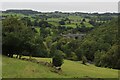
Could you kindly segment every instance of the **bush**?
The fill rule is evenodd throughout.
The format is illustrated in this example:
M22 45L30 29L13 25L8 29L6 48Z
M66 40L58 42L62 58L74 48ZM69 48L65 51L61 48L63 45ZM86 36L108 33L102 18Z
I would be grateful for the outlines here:
M61 25L65 25L65 23L62 19L61 21L59 21L60 26Z
M54 57L52 59L52 64L56 67L60 67L63 63L63 58L62 54L59 53L59 49L57 52L56 50L56 53Z
M86 64L87 60L87 59L84 55L82 58L82 64Z

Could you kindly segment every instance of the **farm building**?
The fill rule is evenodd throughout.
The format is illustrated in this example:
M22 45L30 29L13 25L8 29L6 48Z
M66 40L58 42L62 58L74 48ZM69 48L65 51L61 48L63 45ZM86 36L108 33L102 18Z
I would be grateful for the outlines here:
M68 33L70 34L62 35L62 36L66 38L70 38L79 39L83 38L85 35L86 34L74 34Z

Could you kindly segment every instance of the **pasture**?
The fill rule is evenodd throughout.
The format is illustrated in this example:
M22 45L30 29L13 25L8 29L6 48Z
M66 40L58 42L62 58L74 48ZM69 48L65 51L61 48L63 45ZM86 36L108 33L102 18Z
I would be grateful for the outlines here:
M51 72L51 67L47 67L47 66L34 63L30 62L17 59L13 58L9 58L4 56L2 57L3 63L2 61L3 73L2 71L3 78L29 78L27 77L32 78L117 78L118 76L118 70L106 68L97 67L92 64L90 64L84 65L80 63L82 62L76 61L64 60L64 64L62 66L62 72L60 74L53 72ZM37 61L41 61L50 62L51 60L51 58L39 58L34 57L32 58L39 60ZM27 56L23 56L23 58L28 58Z

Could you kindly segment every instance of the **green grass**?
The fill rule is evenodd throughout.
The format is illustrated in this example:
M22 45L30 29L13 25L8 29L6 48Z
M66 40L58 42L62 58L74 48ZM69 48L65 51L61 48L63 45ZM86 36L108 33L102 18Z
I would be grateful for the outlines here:
M0 80L2 76L2 72L1 74L2 70L2 57L0 53Z
M93 27L93 25L89 24L91 23L85 22L84 21L84 25L87 27Z
M83 78L87 77L94 78L117 78L118 76L118 70L106 68L103 68L97 67L93 65L89 64L85 65L81 64L81 62L66 60L64 60L64 64L62 66L62 72L61 74L55 73L50 71L50 68L42 65L30 62L20 60L12 58L4 57L3 58L3 77L8 77L6 78L13 77L11 78L19 77L23 78L22 77L43 78L59 78L59 77L63 78L67 77L68 78L75 78L73 77ZM51 58L36 58L37 60L49 62L51 61ZM28 58L27 56L26 58ZM33 58L35 58L34 56Z
M81 77L79 78L84 77L88 76L86 77L99 78L117 78L118 76L118 70L111 69L98 67L95 66L90 64L84 65L79 62L72 61L68 60L64 60L64 64L62 66L63 74L70 77ZM49 58L38 58L36 59L49 62L52 60Z
M50 22L49 23L55 26L59 26L59 22L52 21Z
M9 15L16 15L18 17L28 17L26 15L19 13L14 13L10 12L12 13L5 13L1 14L4 16Z
M63 26L69 27L76 28L76 25L74 24L67 24Z
M74 20L82 20L81 16L68 16L69 19Z
M48 22L51 21L59 22L61 19L62 18L48 18L47 20Z
M57 77L55 78L64 77L60 75L55 73L51 72L49 68L45 66L30 62L25 61L12 58L4 57L1 58L3 59L2 66L2 77L5 78L46 78L46 77L48 78Z
M77 27L76 24L77 23L79 27L83 26L79 23L77 22L75 22L71 24L66 24L63 26L75 28ZM92 25L87 22L84 22L84 25L87 27L94 27Z
M40 29L41 28L37 27L34 29L36 30L39 35L40 33Z

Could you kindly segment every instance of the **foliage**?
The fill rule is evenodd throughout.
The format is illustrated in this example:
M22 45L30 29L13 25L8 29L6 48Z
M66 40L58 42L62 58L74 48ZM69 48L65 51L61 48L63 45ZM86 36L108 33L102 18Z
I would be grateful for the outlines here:
M39 23L40 28L41 27L45 27L43 28L47 27L51 27L51 23L50 25L47 21L41 20Z
M64 20L60 20L62 21L59 21L60 26L61 25L65 25L65 24Z
M87 58L84 56L82 56L82 64L86 64L87 62Z
M60 67L63 63L63 55L62 57L61 51L57 50L55 55L54 56L52 60L52 64L56 67Z
M36 33L35 33L33 29L24 25L22 22L22 21L15 17L9 17L4 20L3 21L3 33L2 31L3 37L3 54L8 55L11 57L14 55L12 54L24 55L28 55L33 56L31 55L35 56L35 53L43 53L40 55L38 56L45 56L43 57L47 56L47 51L46 53L45 47L42 40L41 40L40 36ZM28 52L30 54L22 53L24 52ZM44 52L44 55L41 55L43 54Z
M3 54L8 55L9 54L11 58L13 55L13 54L23 51L23 47L22 47L24 39L23 41L22 39L23 35L20 33L23 32L25 30L26 30L27 27L19 20L17 19L19 18L13 18L9 17L3 21L3 33L2 31L3 39L3 45L2 43L3 49Z
M113 68L117 68L119 69L117 65L118 64L117 62L119 59L118 49L118 45L116 45L117 43L117 20L114 20L110 22L93 30L90 34L87 35L85 39L82 40L82 45L81 43L80 50L81 48L80 52L86 56L88 60L93 61L94 61L95 65L97 66L101 66Z
M115 68L119 69L119 56L117 47L118 47L117 43L119 39L115 38L117 37L117 20L110 20L115 17L116 17L116 13L108 13L102 14L94 13L90 14L86 13L65 13L59 12L45 13L41 13L29 10L16 10L12 12L15 14L11 14L12 10L8 11L4 11L3 18L4 16L3 23L3 33L2 31L3 39L3 45L2 43L3 49L3 54L8 56L13 57L13 54L22 55L26 55L40 57L52 57L56 55L56 53L60 53L64 58L71 60L82 60L86 63L85 58L90 62L94 62L96 66L101 66L106 67ZM80 38L79 34L86 34ZM84 55L85 57L82 56Z

